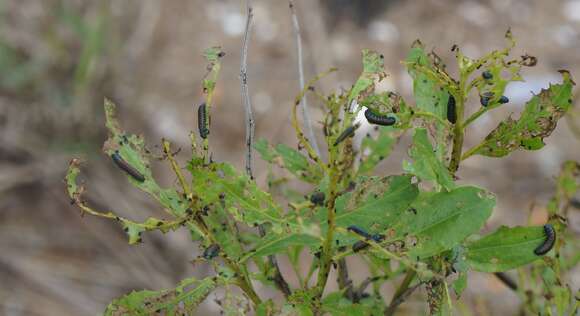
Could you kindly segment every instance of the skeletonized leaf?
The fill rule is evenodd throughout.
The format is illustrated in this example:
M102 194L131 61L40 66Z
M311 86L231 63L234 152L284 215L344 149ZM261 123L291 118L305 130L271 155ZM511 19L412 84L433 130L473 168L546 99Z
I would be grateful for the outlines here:
M466 261L471 268L478 271L487 272L501 272L513 269L539 259L541 257L534 254L534 249L543 243L545 239L544 231L543 227L516 227L510 228L503 226L496 231L476 241L466 244Z
M145 179L143 182L138 181L129 175L127 175L130 182L136 187L148 193L176 216L180 216L184 214L187 206L183 198L179 196L176 190L172 188L163 189L153 179L151 170L149 166L149 160L142 137L134 135L128 134L121 129L116 116L116 105L106 98L105 103L106 125L109 130L109 137L102 149L109 156L116 152L118 152L122 159L133 168L143 175Z
M250 179L247 175L241 174L231 165L226 163L212 163L204 166L200 166L190 163L188 168L192 175L192 179L193 183L192 190L202 202L204 204L217 204L233 215L236 220L243 222L250 226L266 223L271 223L274 229L280 231L281 225L285 223L281 215L281 209L273 200L270 194L260 189L254 181Z
M182 281L176 288L168 290L154 291L145 290L133 292L115 300L109 304L105 312L105 316L124 315L132 315L145 316L163 312L167 315L186 314L194 313L196 308L218 285L218 281L216 277L208 278L201 280L197 280L194 278L189 278Z
M414 161L411 163L404 161L404 170L415 175L421 179L435 182L447 190L452 190L455 186L453 179L445 165L437 158L427 135L427 130L423 128L416 128L413 138L413 145L409 152L410 156Z
M213 47L207 48L204 52L204 56L209 63L208 68L209 71L203 81L202 85L205 93L211 94L216 85L217 77L219 73L221 67L220 58L224 56L224 52L222 51L221 47L215 46L217 47Z
M386 75L384 72L384 56L372 50L365 49L362 50L363 64L363 71L351 90L348 98L349 102L353 100L359 101L363 99L371 93L374 92L375 82L383 79Z
M523 112L518 120L509 117L498 125L485 139L481 144L476 147L478 149L472 154L476 154L493 157L500 157L505 156L517 149L536 150L543 148L544 144L543 139L549 136L556 127L558 120L570 109L572 102L572 88L574 84L568 71L561 71L563 78L563 83L552 85L547 89L543 89L538 95L534 95L531 100L527 102Z
M162 220L151 217L144 222L140 223L126 219L111 212L99 212L94 210L85 203L82 196L85 191L84 187L78 184L78 177L80 173L80 161L77 159L73 159L70 164L65 179L67 186L67 190L72 202L78 206L81 210L81 213L88 213L95 216L111 219L120 223L129 238L129 244L134 244L141 241L141 234L146 231L159 230L164 233L170 230L175 230L184 224L184 220L176 220L172 221Z
M434 114L442 119L446 119L447 115L447 104L450 94L444 87L449 84L443 76L438 72L436 67L431 63L421 43L417 41L409 53L406 59L407 69L413 80L413 91L417 107L425 112L429 112Z

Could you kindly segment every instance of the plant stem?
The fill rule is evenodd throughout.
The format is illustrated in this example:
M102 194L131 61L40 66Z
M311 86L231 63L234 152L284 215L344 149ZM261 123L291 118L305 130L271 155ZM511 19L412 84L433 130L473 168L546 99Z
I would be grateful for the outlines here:
M318 299L321 300L328 278L332 261L332 244L334 236L335 224L335 200L337 196L336 189L338 180L336 167L335 167L333 162L334 160L331 154L331 159L330 163L332 167L330 169L330 181L329 190L330 194L327 206L327 230L320 259L320 263L315 293Z
M241 88L242 100L245 109L246 123L246 172L253 180L253 169L252 146L254 134L254 121L247 79L247 63L248 47L251 33L250 31L252 23L253 14L253 10L248 0L246 3L247 11L247 15L245 31L243 41L241 56L241 65L240 70Z
M186 196L190 196L191 192L191 191L181 171L179 166L175 160L172 153L171 152L170 146L170 142L164 139L162 139L162 143L164 152L170 162L171 166L179 181Z
M402 303L401 299L402 295L406 292L417 273L413 270L408 270L403 280L395 292L391 301L389 305L385 311L384 315L393 315L397 307Z

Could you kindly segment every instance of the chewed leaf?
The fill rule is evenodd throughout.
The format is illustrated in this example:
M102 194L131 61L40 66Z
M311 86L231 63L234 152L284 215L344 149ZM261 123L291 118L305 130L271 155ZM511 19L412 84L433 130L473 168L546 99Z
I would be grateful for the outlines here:
M284 252L289 250L291 246L304 246L313 247L320 244L321 240L311 235L298 233L285 233L281 234L271 234L264 239L262 239L254 249L243 257L241 258L240 262L244 262L253 257L261 257Z
M411 183L411 176L405 175L403 176L393 176L384 178L372 177L361 177L357 182L355 190L338 197L336 203L336 225L343 228L355 225L372 234L378 233L382 233L389 227L400 220L400 217L405 214L409 206L416 198L419 192L417 186ZM348 244L358 240L358 239L349 234L338 234L339 243L342 245ZM318 219L320 223L322 230L326 230L326 210L321 210L318 214Z
M112 212L99 212L94 210L83 201L82 195L85 191L85 187L78 185L78 176L80 173L80 161L77 159L73 159L70 164L65 179L69 196L72 202L81 209L81 214L86 213L90 214L94 216L106 218L114 220L120 223L127 234L129 238L129 244L134 244L140 242L142 232L155 230L159 230L164 233L170 230L174 230L180 227L184 224L184 220L167 221L150 217L145 222L141 223L136 222L117 215Z
M258 152L263 160L272 163L276 157L277 156L275 152L270 146L267 140L263 138L261 138L254 143L254 147Z
M280 167L284 168L301 180L315 184L319 182L322 176L322 171L319 165L317 164L310 163L306 157L298 151L283 144L277 144L274 148L270 147L267 141L261 138L255 145L256 150L260 153L263 159L269 162L278 164Z
M209 278L209 277L202 280L197 280L194 278L189 278L182 281L176 288L168 290L152 291L147 290L135 291L115 300L109 304L105 312L105 316L124 315L151 315L161 313L168 315L182 315L195 313L196 308L219 284L225 281L215 277Z
M395 144L395 140L392 135L393 128L382 126L379 131L379 135L375 138L365 137L362 142L361 148L362 156L360 165L358 169L358 174L363 175L372 172L379 163L387 157L389 156Z
M431 113L442 119L447 119L447 105L449 97L449 86L453 84L448 75L441 69L431 63L421 44L417 43L411 50L406 60L407 69L413 80L413 90L417 107L423 111Z
M399 128L403 128L408 127L409 121L411 120L413 111L406 103L402 97L395 93L391 92L384 92L377 94L373 94L361 100L359 104L371 110L375 113L382 116L389 116L395 118L397 122L392 126Z
M466 153L466 157L472 154L476 154L493 157L500 157L505 156L517 149L536 150L543 148L544 144L543 139L551 134L556 127L558 120L570 109L572 102L572 88L574 84L568 71L561 71L563 75L563 83L554 85L550 85L549 89L544 89L537 95L527 102L524 110L519 119L515 120L510 117L498 125L472 153Z
M204 56L209 63L207 69L209 70L205 78L204 78L202 86L205 94L211 94L215 88L218 74L219 74L221 66L220 58L222 58L225 54L220 47L215 47L207 48L204 52Z
M467 249L465 257L469 266L474 270L485 272L500 272L510 270L534 261L541 258L534 253L535 249L544 242L545 238L543 227L516 227L510 228L503 226L496 231L474 242L467 243L466 248Z
M121 172L125 172L129 181L136 187L148 193L163 205L167 209L177 216L182 216L185 212L187 205L186 201L172 188L162 189L156 182L152 175L149 160L149 156L145 148L143 139L140 136L128 134L121 129L116 116L116 105L106 98L105 103L106 125L109 131L109 137L102 150L110 157L111 161L121 168ZM134 176L133 172L137 172L138 176ZM118 160L122 161L120 166ZM139 179L140 175L144 179Z
M192 189L194 193L201 201L202 205L217 204L229 212L237 220L246 223L249 227L266 223L272 224L275 229L280 230L282 225L285 223L281 215L281 210L280 206L276 204L270 194L260 189L255 182L245 175L239 173L232 165L225 163L214 163L204 166L200 166L190 163L188 168L192 175L193 186Z
M482 189L468 186L456 188L448 192L422 192L419 197L410 207L405 216L390 227L391 234L386 235L392 239L398 239L405 238L409 256L413 258L426 258L452 248L457 245L470 235L479 231L490 215L495 203L495 197Z
M445 165L437 158L432 146L427 135L427 130L423 128L416 128L413 138L413 144L410 150L410 156L414 161L411 163L405 162L404 167L405 171L415 175L419 178L423 180L433 181L444 188L449 191L455 187L453 179Z
M372 50L365 49L362 51L363 63L363 71L351 90L348 99L350 103L353 100L361 100L374 91L375 83L383 79L386 75L384 71L384 56Z

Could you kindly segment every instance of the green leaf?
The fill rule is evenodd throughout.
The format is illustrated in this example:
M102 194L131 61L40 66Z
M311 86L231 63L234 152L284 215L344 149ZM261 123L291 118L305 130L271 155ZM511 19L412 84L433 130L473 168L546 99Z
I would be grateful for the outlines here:
M467 286L467 274L463 272L460 272L456 280L453 281L452 286L458 298L459 297L460 297Z
M468 186L466 187L459 187L448 192L422 192L419 197L410 207L415 211L409 212L391 227L392 233L387 235L394 235L396 240L406 236L406 245L409 249L408 254L411 258L427 258L452 248L457 245L470 235L478 231L489 217L495 204L495 198L483 189Z
M467 243L466 261L472 269L484 272L500 272L513 269L529 263L541 258L541 257L534 254L534 249L543 243L545 239L544 231L543 227L516 227L510 228L503 226L496 231L474 242Z
M275 307L274 302L270 299L266 300L268 301L264 301L256 307L256 316L271 316L275 315Z
M419 109L426 112L432 113L440 118L445 120L447 117L447 103L450 95L448 89L449 82L435 66L431 63L421 43L417 41L406 58L407 69L413 80L413 90L416 104Z
M365 137L362 142L361 151L363 156L358 171L358 175L364 175L373 172L376 166L387 157L389 156L395 144L395 140L391 135L393 129L390 127L381 126L378 137L377 138Z
M163 313L167 315L174 315L182 313L187 314L194 313L197 306L218 286L218 282L216 278L212 277L201 280L190 278L184 280L174 289L169 290L153 291L144 290L140 291L134 291L110 303L105 312L105 316L124 315L146 316L158 313Z
M321 244L321 239L311 235L298 233L285 233L283 234L268 234L255 248L240 259L242 263L253 257L262 257L274 254L284 253L290 250L292 246L304 246L313 247Z
M162 189L153 179L148 156L142 137L125 133L121 128L116 117L116 106L109 100L105 98L105 103L106 125L109 131L109 137L103 147L103 151L109 156L116 152L130 165L145 177L145 181L140 182L127 175L127 177L132 185L146 192L154 198L176 216L182 216L187 208L187 202L172 188Z
M396 123L392 127L401 128L407 128L413 115L413 110L406 103L402 97L395 93L391 92L384 92L377 94L372 94L360 101L359 105L370 108L375 114L391 116L396 118Z
M265 139L261 139L256 143L255 147L265 161L272 163L276 163L281 167L287 170L298 178L306 182L315 184L319 182L322 176L322 171L318 164L311 163L303 154L296 150L283 144L278 144L275 148L271 148Z
M70 163L65 179L67 186L67 191L72 202L78 206L81 210L81 214L86 213L96 216L110 219L120 223L127 234L129 238L129 244L133 244L141 242L141 234L146 231L159 230L164 233L170 230L175 230L183 225L184 221L180 219L172 221L162 220L150 217L144 223L138 223L117 215L112 212L99 212L94 210L83 201L82 194L86 191L85 187L78 185L78 177L80 173L80 160L74 158Z
M384 56L372 50L365 49L362 50L363 66L363 71L351 90L349 95L348 102L349 104L354 100L360 101L373 92L374 92L375 82L383 79L386 75L384 72Z
M371 315L372 310L367 306L359 304L354 304L349 300L345 298L343 292L334 292L327 295L322 301L322 309L324 312L334 316L366 315Z
M274 229L281 231L282 224L285 223L281 215L281 209L273 200L270 194L261 190L247 175L241 174L231 165L226 163L212 163L205 166L199 166L192 162L187 166L192 175L192 190L205 206L214 203L218 203L232 215L237 220L245 223L249 226L253 226L265 223L271 223Z
M419 192L417 186L411 183L412 176L407 175L402 176L392 176L383 178L373 177L362 177L357 181L355 190L338 197L336 201L336 213L335 220L337 226L345 228L351 225L355 225L367 231L372 234L377 233L381 233L398 221L406 212L409 206L416 198ZM349 244L359 239L349 234L344 234L338 233L337 238L341 245ZM321 209L318 214L318 220L321 226L322 231L326 230L327 209Z
M263 138L259 138L254 144L254 147L258 152L261 156L262 159L268 162L272 163L275 157L277 156L274 150L272 150L267 140Z
M407 172L415 175L422 180L433 181L448 191L454 188L455 184L451 175L446 167L441 161L437 159L432 146L428 138L427 130L423 128L416 128L413 138L413 145L410 150L409 154L414 161L411 163L405 161L403 169Z
M498 125L485 139L482 143L475 147L474 152L466 153L466 157L472 154L477 154L492 157L500 157L505 156L517 149L536 150L543 148L544 144L543 139L549 136L556 127L558 120L570 109L572 102L572 88L574 84L568 71L561 71L563 78L563 84L550 85L549 89L544 89L537 95L533 96L531 100L527 102L524 110L519 119L515 120L509 117Z
M221 67L220 58L224 56L224 53L221 48L217 46L208 48L204 52L204 56L209 63L207 68L208 72L206 76L203 81L202 85L205 93L211 95L215 89L216 83Z

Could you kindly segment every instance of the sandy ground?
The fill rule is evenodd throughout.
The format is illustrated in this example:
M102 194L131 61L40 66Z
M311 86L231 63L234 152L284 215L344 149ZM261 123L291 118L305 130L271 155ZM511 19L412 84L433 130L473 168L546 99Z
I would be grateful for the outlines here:
M244 18L243 5L237 1L165 1L153 0L105 1L55 0L35 1L5 0L0 2L0 315L92 315L101 312L110 300L133 289L170 287L185 276L208 274L208 267L194 267L187 262L199 254L199 249L188 241L187 233L148 234L143 245L129 247L121 230L113 223L89 217L81 218L65 196L62 180L69 158L79 155L86 160L85 177L90 190L91 202L103 209L112 208L137 220L158 213L152 202L132 189L99 149L106 136L103 124L102 101L106 95L118 103L124 127L133 132L142 132L153 146L162 136L187 149L189 131L195 128L194 106L201 100L200 82L206 69L201 52L208 46L221 45L226 53L216 95L216 110L211 133L214 157L243 168L244 128L238 73ZM502 47L504 31L510 26L518 41L517 54L527 52L539 57L539 66L525 71L526 82L511 85L507 93L512 103L475 126L467 136L466 145L474 145L509 112L518 112L531 93L559 79L557 69L565 68L580 74L580 1L504 0L459 1L448 0L394 1L295 0L304 35L306 77L310 77L334 65L341 70L320 85L326 91L350 86L360 71L360 49L373 48L386 55L388 76L383 86L410 98L412 84L400 63L414 39L418 38L444 58L453 70L450 46L459 44L467 54L476 57L491 49ZM497 194L498 206L484 230L526 223L533 203L532 223L541 224L546 219L542 208L554 189L554 178L563 160L580 158L580 140L574 137L567 123L562 122L541 152L517 152L502 160L474 157L466 161L459 174L462 182L480 185ZM289 121L290 106L298 88L295 50L288 7L285 1L255 1L255 27L249 54L249 82L256 115L256 135L277 143L296 144ZM482 274L472 274L470 286L461 303L476 315L517 313L518 298L494 279ZM386 172L400 172L409 141L404 139L382 168ZM416 294L399 311L410 315L424 311L423 293ZM156 168L162 183L169 184L175 180L167 167ZM204 314L218 313L211 299L199 311ZM580 272L577 267L569 277L577 290L580 283ZM263 185L266 171L258 171L257 178ZM573 229L580 231L579 220L572 218ZM313 109L315 120L322 114ZM258 170L266 165L257 161Z

